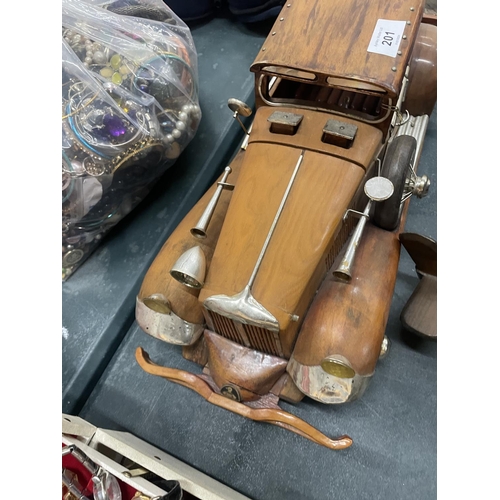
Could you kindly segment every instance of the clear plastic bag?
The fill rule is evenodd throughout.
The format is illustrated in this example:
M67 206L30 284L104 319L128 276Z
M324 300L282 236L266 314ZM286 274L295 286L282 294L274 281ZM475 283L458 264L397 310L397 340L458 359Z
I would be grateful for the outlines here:
M146 196L155 182L175 161L194 136L201 118L198 95L197 57L190 30L161 0L62 0L62 277L64 281L84 262L105 234Z

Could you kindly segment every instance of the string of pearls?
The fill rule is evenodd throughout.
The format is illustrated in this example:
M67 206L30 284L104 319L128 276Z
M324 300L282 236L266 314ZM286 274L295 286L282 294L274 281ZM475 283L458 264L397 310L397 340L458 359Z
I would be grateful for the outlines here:
M85 49L85 57L83 61L83 65L88 68L93 63L103 65L107 63L110 54L110 50L101 46L98 42L94 42L80 34L67 29L64 34L64 38L72 48L83 46Z
M183 134L188 126L188 122L192 119L199 120L201 116L201 111L199 106L195 104L186 104L182 106L174 125L174 129L168 134L164 137L163 142L168 145L174 142L175 140L180 138Z

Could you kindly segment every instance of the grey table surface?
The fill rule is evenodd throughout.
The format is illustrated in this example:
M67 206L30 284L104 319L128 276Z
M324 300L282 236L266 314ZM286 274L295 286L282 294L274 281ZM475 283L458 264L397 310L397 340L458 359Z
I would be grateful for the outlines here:
M145 334L134 321L133 302L144 273L166 238L224 165L228 151L234 151L240 136L226 116L225 103L229 96L244 98L250 95L253 82L248 69L263 39L264 33L256 33L224 19L215 19L192 31L200 56L200 79L206 83L202 87L201 106L214 112L204 114L198 140L209 134L214 147L196 148L196 142L165 182L165 190L183 192L181 197L168 197L160 190L106 241L103 246L63 287L63 324L70 332L63 349L63 374L67 375L63 395L63 412L75 413L99 427L128 431L254 500L393 499L423 500L437 498L437 343L411 336L401 328L399 313L418 282L411 258L402 250L397 281L386 332L391 342L390 354L379 363L371 384L360 400L341 406L324 405L306 398L295 406L281 401L281 407L307 421L329 436L348 434L355 442L346 450L332 451L281 428L249 420L212 405L190 390L146 373L137 364L134 357L136 347L142 346L156 363L197 373L202 369L182 358L180 347L167 344ZM419 168L419 173L427 173L432 183L429 196L423 200L411 200L405 230L437 238L436 109L430 120ZM222 153L217 145L224 138L224 147L233 146ZM225 53L215 62L210 53ZM240 75L239 68L249 76L248 80ZM225 135L215 129L221 126L225 129ZM228 140L227 130L234 132Z

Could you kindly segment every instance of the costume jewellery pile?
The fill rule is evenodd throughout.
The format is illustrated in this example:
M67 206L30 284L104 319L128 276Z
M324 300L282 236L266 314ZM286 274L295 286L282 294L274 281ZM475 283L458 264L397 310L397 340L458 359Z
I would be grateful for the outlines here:
M86 1L64 0L62 22L62 279L67 279L85 260L106 233L144 198L154 183L174 162L195 134L201 117L198 100L196 51L188 28L162 1L122 0L100 7Z

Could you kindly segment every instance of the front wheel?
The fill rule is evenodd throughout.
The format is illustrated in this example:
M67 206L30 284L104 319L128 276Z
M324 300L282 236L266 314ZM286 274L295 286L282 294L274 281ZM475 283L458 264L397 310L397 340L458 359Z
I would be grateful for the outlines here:
M371 219L375 225L383 229L391 231L395 229L399 224L403 206L402 201L406 183L411 177L417 146L417 142L414 137L407 135L402 135L393 139L388 146L386 154L381 171L381 176L390 180L394 186L394 191L391 197L384 201L375 203L373 215Z

